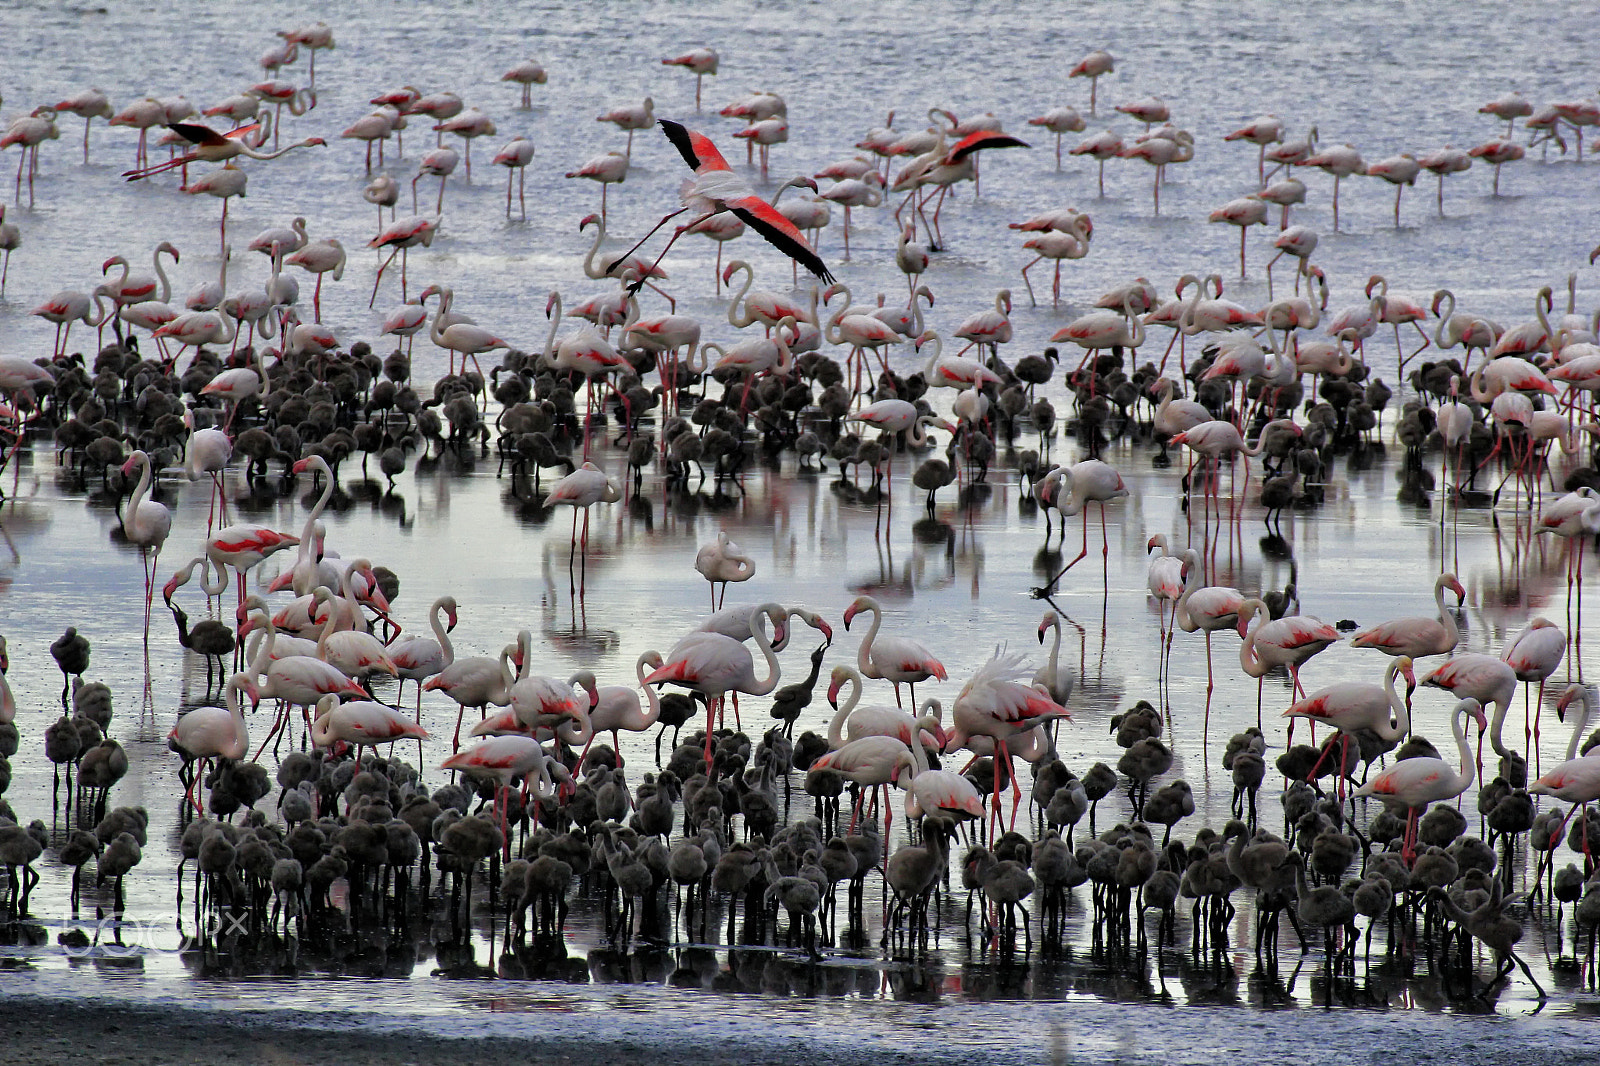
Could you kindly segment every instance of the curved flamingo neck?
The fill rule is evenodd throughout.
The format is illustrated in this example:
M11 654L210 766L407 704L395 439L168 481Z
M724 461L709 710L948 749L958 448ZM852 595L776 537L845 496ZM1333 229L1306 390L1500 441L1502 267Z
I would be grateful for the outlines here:
M152 480L151 462L147 454L141 452L136 454L136 459L141 465L141 475L131 496L124 521L125 530L130 531L138 538L142 539L144 531L139 518L139 511L147 496Z
M1591 716L1591 708L1588 688L1584 687L1578 699L1580 707L1575 719L1573 733L1566 752L1566 759L1570 761L1578 757L1578 751L1583 739L1583 735Z
M252 677L263 677L270 666L276 637L276 630L272 620L270 610L262 602L258 609L263 621L263 628L265 635L261 641L251 662L249 672Z
M871 649L882 622L882 613L881 608L875 601L867 609L872 612L873 620L866 634L859 645L857 658L859 671L864 676L872 676L873 672L871 664Z
M746 298L753 283L753 268L747 263L739 261L731 266L731 270L743 270L745 277L744 282L729 305L728 316L729 323L736 328L745 328L754 323L755 319L749 310Z
M591 279L599 280L605 277L604 273L595 267L594 261L606 236L606 226L604 220L596 218L595 223L597 228L595 237L583 261L584 274Z
M1441 624L1454 642L1459 642L1459 627L1453 613L1446 608L1444 598L1448 575L1443 575L1435 582L1435 598Z
M1471 787L1476 777L1476 760L1473 752L1467 741L1463 724L1464 711L1458 706L1452 717L1452 729L1459 753L1460 769L1456 783L1462 793Z
M1374 728L1374 732L1382 739L1388 741L1397 740L1410 732L1410 717L1405 701L1399 696L1395 688L1395 680L1400 668L1400 658L1394 658L1386 669L1384 687L1395 720L1392 725L1386 722Z
M547 365L554 369L557 356L556 343L556 337L562 317L562 301L559 291L553 291L549 299L549 305L547 311L553 306L553 313L549 316L551 320L546 342L544 356ZM436 316L435 323L436 328L438 320ZM441 297L447 301L449 297Z
M1240 619L1253 621L1241 643L1240 650L1240 659L1241 667L1247 675L1258 679L1263 677L1268 669L1258 653L1257 640L1260 628L1271 618L1266 612L1265 603L1261 599L1251 598L1242 602L1238 614Z
M827 736L830 749L837 749L844 744L843 730L846 722L861 698L863 686L862 675L857 671L851 670L845 679L852 684L852 690L848 698L839 705L829 724Z
M430 625L441 648L445 666L452 664L454 660L454 649L447 629L442 625L441 617L447 601L442 597L434 602L430 611Z
M247 724L239 697L239 692L248 681L244 674L236 674L229 682L224 694L225 705L232 718L235 732L234 742L230 749L222 754L232 759L241 759L248 751L249 741Z
M766 631L765 620L765 612L759 612L753 620L752 635L767 664L768 673L766 678L758 682L747 692L751 695L765 695L774 689L780 676L780 664L772 649L771 640Z
M650 652L640 656L636 664L636 675L639 685L644 691L648 706L644 716L644 728L648 729L658 721L661 711L658 689L645 684L646 668L659 662L659 656L653 659Z

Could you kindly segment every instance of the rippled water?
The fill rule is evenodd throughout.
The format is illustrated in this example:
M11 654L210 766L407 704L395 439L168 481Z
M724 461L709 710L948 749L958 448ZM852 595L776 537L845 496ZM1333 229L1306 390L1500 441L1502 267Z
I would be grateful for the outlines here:
M344 280L324 286L324 317L345 342L372 338L397 288L366 309L375 263L360 146L335 139L377 91L402 84L454 90L495 117L500 132L478 144L473 184L450 179L440 240L411 257L412 283L453 285L459 308L528 349L545 343L544 296L557 287L572 301L601 290L582 276L579 218L596 206L593 185L559 176L623 138L592 115L650 93L660 115L698 122L736 159L732 120L692 115L693 79L655 60L704 41L722 50L723 72L705 85L708 108L759 87L787 97L792 141L773 150L774 183L839 157L892 107L906 129L930 106L999 113L1010 129L1056 102L1086 103L1087 87L1064 74L1089 47L1109 47L1119 68L1100 85L1101 123L1135 132L1109 105L1159 92L1198 141L1197 160L1175 169L1152 218L1149 168L1133 160L1108 166L1106 199L1096 198L1094 166L1074 159L1056 174L1049 142L985 157L981 200L962 190L944 214L948 248L925 277L939 298L933 324L946 333L1005 286L1017 291L1011 359L1031 351L1108 287L1140 274L1166 287L1182 271L1221 272L1240 303L1261 304L1266 229L1253 233L1249 281L1237 281L1237 233L1204 222L1207 211L1253 188L1253 152L1220 136L1263 111L1358 146L1366 157L1484 141L1501 128L1475 108L1511 86L1538 102L1588 91L1591 14L1581 5L1543 5L1520 16L1535 32L1505 34L1494 8L1453 8L1447 33L1424 6L1219 4L1051 7L988 5L768 6L755 26L737 6L545 5L531 9L462 3L410 8L324 4L339 48L318 58L319 107L284 124L286 137L328 136L331 146L249 166L249 197L230 208L229 237L237 250L260 228L306 215L313 238L335 234L352 252ZM946 702L998 642L1032 650L1042 531L1006 470L960 508L951 489L926 521L917 494L897 486L881 540L875 510L825 477L795 473L792 457L745 477L742 494L668 493L652 476L642 498L596 512L586 599L567 593L567 521L514 497L490 461L421 461L391 498L351 464L328 522L331 546L393 567L404 582L398 615L420 629L426 603L447 590L462 602L457 654L490 654L523 625L536 629L542 669L595 668L604 684L625 682L640 650L665 647L700 617L706 588L690 566L697 546L723 527L757 557L758 574L737 597L805 601L834 620L856 591L880 596L894 626L924 638L951 670ZM0 557L0 589L23 740L8 798L24 818L44 817L52 784L37 740L56 713L57 676L45 646L68 623L94 640L92 672L117 689L116 735L134 760L113 801L152 808L152 844L128 885L130 914L169 915L175 893L177 764L163 742L178 703L203 689L203 664L184 660L159 616L149 660L150 698L142 702L137 560L118 535L110 498L71 487L43 447L21 457L21 494L0 511L15 554ZM1308 614L1366 622L1427 609L1432 574L1456 566L1470 590L1465 648L1494 651L1533 614L1563 610L1563 561L1510 512L1462 512L1455 538L1440 531L1440 500L1403 491L1392 455L1339 466L1325 507L1284 521L1290 553L1261 539L1253 504L1236 539L1218 545L1212 580L1253 591L1296 579ZM1585 267L1594 197L1587 169L1535 154L1506 170L1498 199L1482 166L1448 182L1445 219L1435 216L1430 178L1408 193L1397 232L1390 185L1356 178L1341 187L1341 234L1330 234L1329 177L1307 173L1311 202L1294 217L1319 229L1335 307L1352 304L1373 271L1416 299L1450 286L1466 308L1510 324L1529 317L1533 290ZM285 5L115 6L108 10L25 3L7 13L6 115L95 83L120 106L138 95L184 92L201 107L260 79L253 58L307 12ZM63 119L61 142L45 145L35 207L8 211L25 233L0 310L0 352L44 355L54 328L26 312L59 288L92 288L101 259L120 251L139 263L161 238L183 249L174 298L218 270L217 203L179 195L169 179L123 184L135 136L95 123L90 167L80 165L78 119ZM1149 449L1119 443L1106 452L1134 493L1111 511L1109 570L1080 566L1057 600L1074 622L1063 652L1083 673L1061 753L1072 768L1116 759L1104 718L1156 689L1156 614L1145 604L1143 544L1153 531L1189 538L1174 474L1151 469ZM993 998L1175 999L1189 1004L1263 1002L1244 985L1156 971L1128 985L1084 967L1006 969L954 932L954 907L931 972L836 958L834 985L774 984L773 990L938 1000L945 1010ZM1205 656L1198 639L1180 639L1173 655L1174 770L1193 784L1201 811L1183 829L1225 821L1231 788L1216 745L1255 716L1232 640L1219 640L1210 751L1201 743ZM251 995L222 969L198 974L159 946L125 964L82 965L54 945L12 949L36 988L156 998ZM347 994L347 1005L426 1015L545 1009L547 988L515 985L504 999L434 978L427 950ZM1094 215L1093 253L1066 268L1062 309L1029 308L1016 271L1026 258L1005 222L1069 203ZM683 165L663 139L642 133L628 181L610 194L612 233L637 235L674 204ZM821 251L860 300L900 289L889 212L858 211L848 262L834 223ZM704 319L708 338L734 337L712 292L714 247L691 240L667 261L681 310ZM536 141L528 221L506 222L493 148L520 132ZM297 531L311 498L306 484L282 493L229 483L247 519ZM168 573L204 535L204 494L176 481L164 487L178 519L161 566ZM1549 969L1554 940L1532 934L1522 947L1564 1012L1587 1012L1592 998ZM1381 669L1374 656L1337 645L1305 671L1310 686ZM53 934L65 917L66 871L46 860L35 906ZM551 70L526 113L498 72L529 55ZM728 251L755 261L763 285L783 287L787 264L749 236ZM341 1003L322 981L274 983L273 1003ZM1449 696L1418 693L1418 731L1447 739ZM601 947L593 905L578 904L569 938L575 958ZM229 289L265 279L264 260L235 251ZM415 120L394 176L408 182L427 134ZM425 342L416 349L419 379L440 375L445 364ZM1248 970L1250 936L1240 919L1237 964ZM1547 729L1543 758L1556 757L1567 739ZM1440 1007L1413 988L1390 1003ZM603 955L588 960L595 981L614 980ZM1500 998L1502 1009L1523 1009L1521 982ZM625 754L646 766L649 742L627 741ZM808 649L796 642L785 669L803 670ZM1381 335L1372 344L1381 372L1393 370ZM442 701L424 710L430 726L446 721ZM635 979L663 980L652 962Z

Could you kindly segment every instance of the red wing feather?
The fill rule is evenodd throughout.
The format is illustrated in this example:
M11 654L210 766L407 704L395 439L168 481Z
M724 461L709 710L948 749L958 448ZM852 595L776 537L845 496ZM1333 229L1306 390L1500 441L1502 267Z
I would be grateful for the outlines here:
M697 172L708 170L732 170L713 142L706 136L688 129L680 123L667 119L659 119L658 123L667 137L678 150L688 165Z
M765 201L757 197L747 197L730 206L732 212L781 251L799 263L825 283L832 284L835 279L824 263L793 223Z
M987 149L1009 147L1032 147L1029 144L1011 135L993 131L978 131L967 136L960 141L948 152L943 161L946 165L957 163L974 152Z

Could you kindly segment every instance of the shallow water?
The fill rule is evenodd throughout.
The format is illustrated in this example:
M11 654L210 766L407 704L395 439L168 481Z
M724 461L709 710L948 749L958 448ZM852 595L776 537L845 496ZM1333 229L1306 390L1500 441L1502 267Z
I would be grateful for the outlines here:
M1074 159L1057 175L1048 136L984 159L982 199L962 190L943 219L948 248L925 277L939 298L932 322L945 333L1008 286L1017 298L1009 360L1030 352L1104 290L1139 274L1167 287L1180 272L1221 272L1240 303L1264 303L1265 228L1251 234L1250 280L1237 281L1237 233L1204 222L1207 211L1252 189L1251 146L1222 144L1221 134L1264 111L1358 145L1366 157L1483 141L1501 128L1475 107L1513 85L1537 102L1586 92L1586 9L1546 4L1528 14L1540 31L1506 38L1490 9L1459 9L1445 35L1416 8L1165 3L1132 22L1109 4L1076 9L1070 26L1055 9L924 4L858 10L780 5L747 29L735 8L553 5L525 12L465 3L412 11L336 3L323 8L340 44L318 59L318 108L285 124L286 137L328 136L331 146L251 165L249 196L229 209L229 237L237 250L262 227L305 214L313 236L338 235L352 254L344 280L324 285L324 316L346 343L369 338L399 293L388 283L368 312L375 263L360 147L334 139L378 90L405 83L456 90L494 116L500 132L478 143L473 184L450 179L440 240L411 257L412 285L451 284L461 309L530 350L545 343L544 296L558 287L571 303L602 288L583 279L577 220L596 205L592 184L558 176L623 139L591 115L651 93L659 115L691 118L693 79L654 60L706 39L723 51L723 74L705 83L708 108L761 86L788 97L792 142L772 150L775 182L838 157L892 106L903 130L929 106L1000 113L1010 129L1054 102L1086 103L1086 86L1063 77L1083 51L1105 45L1120 63L1100 87L1101 124L1111 123L1110 105L1159 92L1199 142L1196 161L1175 169L1152 218L1149 167L1129 160L1108 165L1107 199L1096 198L1093 166ZM695 549L722 527L756 556L757 576L731 596L806 602L833 621L858 591L880 597L892 628L915 633L943 658L952 681L927 690L947 703L999 642L1033 653L1043 530L1008 469L959 505L952 487L928 521L900 460L886 515L827 477L754 467L738 493L671 493L650 476L642 499L595 511L585 598L576 602L566 582L568 519L517 498L487 460L444 458L407 471L392 497L350 463L328 522L330 547L392 567L403 579L397 614L414 630L434 597L448 591L462 602L456 654L491 654L524 625L536 630L541 670L595 669L603 683L625 683L641 650L667 647L702 615L707 588L691 567ZM177 762L163 742L177 706L204 689L204 663L184 660L158 612L144 702L137 560L119 536L110 498L61 476L44 446L22 457L19 495L0 511L15 554L0 557L0 586L23 744L8 797L23 819L44 816L52 783L37 740L58 711L49 640L74 623L95 642L91 675L111 682L119 698L113 731L134 762L112 801L152 809L151 845L128 885L128 911L143 923L132 979L108 961L85 966L56 945L10 949L47 991L144 997L249 996L225 967L195 973L164 937L176 885ZM1513 511L1464 511L1442 530L1440 497L1405 490L1390 447L1337 467L1324 507L1284 520L1287 545L1265 541L1253 503L1234 537L1217 542L1209 580L1254 592L1297 580L1306 613L1367 623L1430 609L1431 578L1448 564L1469 588L1464 650L1496 650L1535 613L1562 618L1564 562L1557 545L1532 544ZM1452 287L1464 307L1509 324L1528 318L1533 290L1584 267L1594 196L1585 170L1533 154L1506 169L1497 199L1482 165L1450 180L1439 220L1429 177L1407 192L1398 232L1388 184L1354 178L1341 185L1341 234L1330 234L1329 177L1304 173L1312 201L1293 218L1319 228L1335 308L1353 303L1373 271L1421 303L1435 287ZM1144 542L1152 532L1190 540L1175 472L1151 468L1151 449L1118 442L1103 456L1123 471L1133 495L1108 511L1110 557L1103 577L1093 550L1055 599L1073 621L1062 652L1082 673L1061 755L1074 770L1119 756L1103 724L1111 713L1163 692L1174 713L1174 771L1194 786L1198 812L1179 832L1225 821L1231 789L1218 744L1255 717L1232 637L1217 639L1209 747L1202 741L1206 662L1199 637L1176 641L1169 688L1157 686L1155 612L1145 602ZM184 252L173 299L218 270L217 203L178 195L169 179L123 184L134 135L94 124L91 166L81 167L77 118L44 150L35 208L7 213L25 232L0 309L0 351L45 354L53 328L26 312L59 288L91 288L101 259L172 239ZM201 107L258 79L253 58L304 13L289 6L210 5L180 20L157 6L103 11L28 4L9 13L8 112L97 83L120 105L139 94L184 92ZM1125 985L1081 962L1022 970L961 939L952 903L932 978L886 979L881 961L833 959L848 999L934 998L942 1011L992 999L1125 999L1196 1004L1274 1002L1237 982L1176 979L1176 959ZM1030 308L1016 271L1026 259L1006 222L1070 202L1094 215L1093 252L1064 270L1062 309ZM426 951L343 996L400 1015L472 1016L495 1005L440 978ZM634 171L609 197L613 234L637 235L671 206L684 169L663 138L637 135ZM844 262L836 213L821 251L859 300L901 288L888 211L860 211ZM707 321L707 339L734 337L711 293L714 247L691 241L667 260L681 310ZM506 222L493 149L519 132L536 140L528 222ZM236 477L229 489L246 520L299 530L310 486L252 490ZM160 569L167 575L204 536L204 492L175 481L164 486L177 520ZM1558 1001L1543 1017L1587 1012L1595 999L1550 968L1555 938L1531 932L1522 951ZM1336 645L1305 669L1308 687L1381 672L1378 656ZM67 919L65 870L47 860L34 906L53 936ZM552 72L527 113L497 72L531 54ZM747 235L728 250L755 263L761 284L783 288L782 258ZM1448 695L1418 691L1417 731L1448 743ZM575 957L601 949L595 904L578 900L568 936ZM335 1003L326 981L273 983L275 1005ZM426 704L430 767L449 749L445 700ZM265 278L264 261L235 250L229 289ZM1418 983L1370 1002L1444 1010ZM395 177L408 182L426 133L414 119ZM421 381L445 372L444 360L424 342L414 364ZM1502 1012L1528 1009L1532 992L1519 980L1498 999ZM699 119L735 160L732 119ZM643 770L651 742L626 738L623 753ZM1560 758L1565 730L1545 730L1542 759ZM1371 344L1382 377L1395 378L1382 333ZM1247 922L1234 926L1240 968L1251 962ZM828 1014L834 987L799 985ZM804 671L804 639L785 654L785 671ZM1287 704L1285 683L1268 679L1268 708ZM853 654L856 637L840 632L832 663ZM531 984L528 1010L554 992ZM801 728L826 722L817 700ZM1127 812L1115 794L1103 823ZM1080 908L1072 942L1088 944ZM1065 411L1059 379L1046 392Z

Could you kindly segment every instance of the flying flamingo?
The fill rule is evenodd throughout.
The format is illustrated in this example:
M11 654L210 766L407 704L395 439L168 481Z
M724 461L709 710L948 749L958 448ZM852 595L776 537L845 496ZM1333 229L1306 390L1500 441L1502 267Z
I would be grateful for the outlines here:
M857 661L860 673L867 678L888 680L894 685L897 706L901 706L900 685L903 681L908 685L912 702L915 707L915 684L934 677L942 681L947 679L946 667L921 644L907 638L892 636L878 637L884 614L880 605L873 597L863 595L856 598L844 613L843 620L847 631L855 616L863 611L870 611L874 619L858 648Z
M247 141L251 135L265 132L258 123L221 133L201 124L176 122L168 127L193 146L192 150L161 163L124 172L122 176L129 181L137 180L197 162L226 163L240 156L260 160L276 159L295 149L326 145L325 139L318 137L311 137L270 152L261 152Z
M1471 717L1482 731L1488 725L1477 699L1465 698L1458 702L1452 713L1452 729L1459 753L1459 772L1442 759L1430 757L1408 758L1377 774L1353 793L1354 797L1376 797L1388 806L1406 809L1407 821L1401 853L1403 862L1409 865L1415 858L1416 831L1419 818L1429 803L1449 800L1461 795L1472 786L1476 775L1476 764L1467 742L1462 722L1463 716ZM1539 792L1538 782L1529 791Z
M945 752L952 752L964 746L974 737L986 737L994 740L997 756L994 762L993 809L996 826L1000 823L1000 760L1010 764L1009 740L1059 720L1071 720L1071 713L1038 688L1021 683L1027 674L1019 654L1006 654L999 648L964 686L952 708L952 725L944 745ZM1011 825L1013 829L1020 798L1020 786L1014 773L1010 773L1013 795Z
M122 528L128 541L140 548L146 590L145 639L147 649L150 616L159 554L171 530L172 516L167 506L147 497L153 478L152 464L149 456L144 450L135 450L123 465L122 471L124 478L139 467L140 475L123 515Z
M193 805L197 814L204 814L196 792L205 779L205 761L211 759L244 760L248 754L248 731L240 700L240 692L249 692L254 688L250 675L239 671L230 678L224 690L225 707L210 705L197 705L182 713L168 735L169 742L196 761L183 802Z
M772 692L780 678L780 667L762 619L771 613L782 613L781 604L762 604L751 616L754 640L767 665L766 678L755 677L754 660L750 651L742 642L718 633L695 634L693 639L684 639L666 658L666 662L643 679L645 685L675 684L708 696L705 757L708 767L712 760L714 714L729 691L761 696Z
M1239 633L1243 640L1240 651L1241 666L1246 674L1258 679L1258 729L1261 723L1262 682L1267 672L1278 667L1287 667L1292 677L1293 693L1303 697L1305 693L1298 672L1301 665L1341 639L1335 627L1308 616L1292 615L1272 620L1263 601L1254 597L1243 601L1237 613ZM1260 619L1253 629L1248 625L1259 613Z
M694 564L695 570L709 581L712 593L712 609L716 610L720 605L717 601L717 585L721 585L724 598L728 582L743 582L754 576L755 570L753 559L742 551L729 537L725 530L719 530L714 543L703 545L698 550Z
M1444 573L1435 580L1434 596L1438 611L1437 617L1405 617L1380 624L1357 633L1350 642L1353 648L1374 648L1394 656L1405 655L1413 660L1434 655L1447 655L1455 650L1460 638L1459 628L1454 615L1444 606L1444 593L1448 589L1456 593L1459 602L1465 599L1465 590L1453 573Z
M786 255L795 260L827 284L832 284L835 279L795 226L766 201L754 193L744 181L736 176L710 139L671 120L661 119L658 124L695 173L695 177L685 184L681 193L684 207L667 215L626 254L631 255L665 223L685 211L694 211L697 215L689 224L678 227L655 261L660 262L675 241L694 225L715 214L732 212ZM635 291L645 283L642 278L632 283Z

